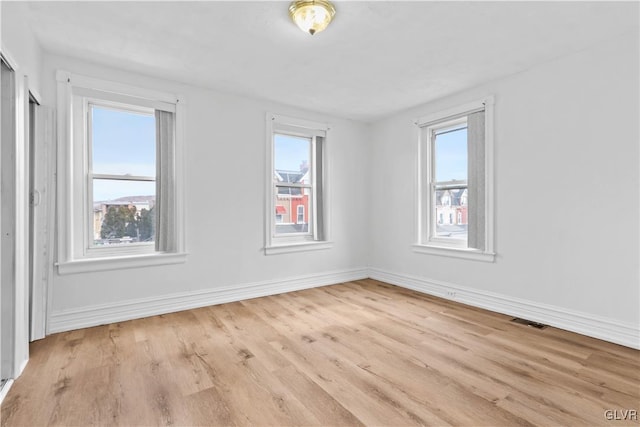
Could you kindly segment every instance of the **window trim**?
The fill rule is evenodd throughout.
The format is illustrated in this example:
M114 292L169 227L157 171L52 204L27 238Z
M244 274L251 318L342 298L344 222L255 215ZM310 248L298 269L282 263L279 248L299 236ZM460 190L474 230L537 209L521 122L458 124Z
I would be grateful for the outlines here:
M70 73L59 69L56 74L58 85L57 109L58 113L58 149L57 154L58 172L57 189L59 201L58 206L58 273L65 274L167 264L184 262L186 254L185 213L185 166L184 129L186 104L183 98L177 95ZM87 139L85 134L80 145L73 138L76 133L83 134L84 123L78 123L77 113L86 117L86 109L92 98L102 105L123 106L138 106L143 109L159 109L175 113L175 189L176 203L175 222L177 230L175 252L159 252L150 244L109 248L89 248L86 238L91 220L92 209L87 210L88 202L88 190ZM74 97L83 97L82 113L74 110Z
M417 191L416 198L417 204L416 233L417 241L413 246L414 252L435 255L489 262L495 262L494 239L494 145L493 139L494 103L494 96L487 97L455 107L436 112L419 118L414 121L417 132ZM485 190L484 194L485 202L485 246L484 250L463 246L448 239L439 239L431 236L431 228L437 218L433 218L433 201L431 195L430 185L433 156L433 145L430 139L430 130L437 126L482 110L485 112L485 163L484 167L485 183Z
M423 197L428 198L433 204L438 190L442 190L446 191L463 187L468 189L468 179L463 181L437 181L435 175L435 160L436 154L435 139L438 134L442 134L466 128L467 126L467 117L465 115L457 118L440 120L426 126L422 130L425 134L423 142L429 146L425 150L426 158L424 158L425 178L427 183ZM443 213L439 214L441 218L437 218L434 211L431 205L426 210L426 215L423 233L420 237L423 241L435 245L441 245L447 247L467 249L468 239L453 239L436 236L436 228L438 223L445 224ZM442 205L451 208L451 193L449 192L446 196L447 203ZM452 212L449 212L449 216L447 224L453 224Z
M328 156L328 147L326 135L329 129L328 124L271 113L266 113L266 135L267 147L266 152L265 201L265 255L324 249L332 247L330 239L330 203ZM289 187L311 188L310 208L312 221L309 225L309 232L303 233L293 233L289 235L275 235L275 187L273 180L275 146L273 137L277 132L302 137L312 137L311 160L311 184L297 184L288 183L282 186ZM318 187L316 169L316 137L323 137L322 154L322 188L323 208L321 213L317 212ZM324 225L322 232L323 240L314 240L314 236L318 235L318 215L322 215L322 221ZM289 212L292 222L294 212Z
M92 115L88 114L94 106L120 111L124 111L154 115L154 109L137 105L121 104L110 101L106 101L93 97L85 96L83 100L83 119L86 132L84 140L84 148L86 155L84 162L85 169L82 173L86 180L86 212L84 216L86 223L86 232L84 246L84 257L90 258L117 257L125 255L147 254L155 252L154 243L150 242L138 242L129 244L126 246L102 247L94 245L94 219L92 214L94 207L93 189L94 179L108 179L141 182L141 181L156 182L156 177L118 174L97 174L93 172L93 164Z

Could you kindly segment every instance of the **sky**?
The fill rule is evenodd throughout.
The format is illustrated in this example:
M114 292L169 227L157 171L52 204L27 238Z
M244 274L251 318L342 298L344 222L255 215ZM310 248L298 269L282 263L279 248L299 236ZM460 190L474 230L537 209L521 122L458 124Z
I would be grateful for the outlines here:
M311 142L309 138L296 137L287 135L276 134L274 138L274 161L276 170L299 171L301 164L305 161L310 165L310 156Z
M435 162L436 166L435 175L438 182L454 180L467 180L467 129L463 128L458 130L442 134L436 135L435 152Z
M94 174L125 174L147 176L156 176L156 151L155 116L120 111L97 107L93 107L92 124L92 166ZM94 201L103 201L110 200L125 196L140 195L155 195L155 182L141 182L106 180L94 180Z

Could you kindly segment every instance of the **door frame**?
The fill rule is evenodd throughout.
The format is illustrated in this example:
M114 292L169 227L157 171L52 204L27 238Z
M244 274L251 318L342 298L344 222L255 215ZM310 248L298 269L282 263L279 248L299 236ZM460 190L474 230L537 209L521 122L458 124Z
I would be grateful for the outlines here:
M6 368L3 373L7 381L0 392L0 400L5 396L14 379L22 373L29 359L29 223L29 173L28 108L28 77L22 74L22 70L9 52L4 44L0 44L0 55L3 61L13 72L13 89L15 93L12 134L9 141L3 140L0 133L0 146L7 144L12 155L10 160L0 157L0 163L4 165L9 161L10 171L11 198L13 206L3 206L4 213L14 217L11 226L13 233L13 240L5 250L10 250L14 257L10 267L13 271L10 280L0 282L0 296L4 314L0 319L0 328L5 336L0 341L0 353L4 358ZM4 204L0 200L0 207Z
M50 296L48 291L50 281L53 276L53 230L55 215L50 214L55 211L55 155L56 151L55 142L55 113L52 108L42 105L41 98L33 89L25 88L25 96L29 95L35 102L35 116L33 120L34 140L32 146L30 140L31 134L27 133L29 140L29 150L36 148L34 153L29 152L27 172L33 177L33 182L29 184L29 211L33 216L33 228L29 230L33 235L29 235L31 249L30 276L29 287L30 293L29 340L33 341L44 338L48 332ZM31 212L31 200L35 203ZM29 121L27 121L25 129L29 128Z
M14 191L17 187L16 178L16 171L17 163L15 159L18 135L18 103L17 64L14 62L3 47L0 51L0 62L10 70L12 80L9 84L12 88L14 98L12 101L10 121L13 123L9 126L4 122L1 127L3 132L0 132L0 167L3 173L9 172L10 190L12 194L0 198L0 218L3 222L7 220L6 215L10 215L12 222L9 229L2 227L3 241L0 247L0 256L2 261L0 265L0 303L2 307L2 314L0 318L0 380L5 381L2 390L4 395L15 377L16 345L16 296L15 263L16 249L15 245L16 217L16 203ZM8 246L5 243L5 237L10 240ZM4 83L0 88L0 96L4 88ZM9 265L6 264L9 258Z

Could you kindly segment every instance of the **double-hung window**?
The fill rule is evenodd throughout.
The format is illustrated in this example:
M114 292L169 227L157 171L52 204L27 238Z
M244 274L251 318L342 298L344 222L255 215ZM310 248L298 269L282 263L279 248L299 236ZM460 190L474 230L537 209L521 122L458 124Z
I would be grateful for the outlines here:
M418 186L419 190L418 241L414 248L418 252L489 261L493 261L493 213L492 186L493 182L492 135L493 98L489 98L419 119L416 123L419 129L419 157L420 169Z
M135 105L106 102L99 99L88 99L86 111L87 180L87 210L94 213L87 232L87 248L118 248L130 246L138 251L142 246L147 249L155 245L156 159L156 125L155 111L151 108L139 107Z
M183 113L177 96L137 88L63 72L58 72L59 131L60 145L58 158L59 182L59 270L61 274L68 273L181 262L184 258L182 167L181 133Z
M266 254L325 248L329 247L328 236L328 208L326 166L326 140L327 128L325 124L283 116L267 114L268 149L267 170L267 192L266 239L265 250Z

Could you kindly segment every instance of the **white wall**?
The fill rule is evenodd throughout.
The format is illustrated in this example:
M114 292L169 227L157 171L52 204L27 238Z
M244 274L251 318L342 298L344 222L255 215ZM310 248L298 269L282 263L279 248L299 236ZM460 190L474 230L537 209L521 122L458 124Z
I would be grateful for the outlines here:
M34 35L29 26L25 24L28 11L28 7L26 3L16 2L0 2L1 13L0 38L3 48L7 49L13 58L18 63L20 76L27 75L29 78L29 89L38 94L40 93L41 83L41 65L42 51Z
M630 34L501 80L405 112L370 126L260 101L154 79L62 57L41 54L30 32L3 14L3 43L23 66L46 105L56 105L55 73L57 69L185 95L187 102L187 249L190 254L186 264L74 275L56 276L51 287L53 319L59 330L109 320L184 308L198 299L166 299L167 304L147 305L150 311L139 310L140 303L174 295L194 295L305 276L305 280L293 280L291 287L314 283L313 274L328 280L341 276L326 272L351 272L357 275L369 264L372 274L395 273L397 277L432 283L443 283L540 307L548 307L635 328L639 323L639 176L638 33ZM492 264L413 253L410 247L416 241L415 228L416 140L413 119L487 95L495 94L496 212L496 262ZM263 250L265 111L331 122L330 149L333 212L332 217L333 250L265 256ZM91 317L94 312L104 313L105 317ZM21 3L8 3L17 10Z
M639 300L639 130L638 31L580 52L542 65L511 77L416 108L375 124L373 130L371 176L371 217L370 264L373 268L433 283L444 282L468 290L494 294L540 306L547 305L566 311L611 321L635 331L636 346L640 321ZM417 241L415 230L416 137L414 118L480 98L490 94L495 94L496 263L487 263L414 253L410 246Z
M16 218L16 260L15 283L15 357L14 361L16 376L22 371L28 359L29 322L28 263L28 178L27 172L28 152L25 129L25 108L28 102L25 94L27 89L37 96L40 92L41 84L41 61L42 51L29 27L24 24L25 20L20 18L26 10L26 5L21 3L12 3L0 2L0 27L0 41L3 53L14 63L17 89L17 120L16 139L17 176L16 201L17 205ZM6 301L2 301L3 310L9 308Z
M71 72L183 95L186 100L187 202L187 241L188 261L184 264L84 274L56 275L52 288L52 311L54 330L68 328L76 320L81 319L83 310L109 307L117 311L116 306L131 300L146 300L169 295L206 291L326 273L358 270L361 277L366 276L366 203L362 193L367 187L368 167L363 158L368 133L365 124L310 113L263 101L249 99L118 71L72 59L46 55L44 61L44 98L54 106L55 100L55 70L62 69ZM264 190L267 111L313 120L328 122L331 127L327 138L329 159L332 208L332 239L334 245L332 249L290 254L264 256Z

